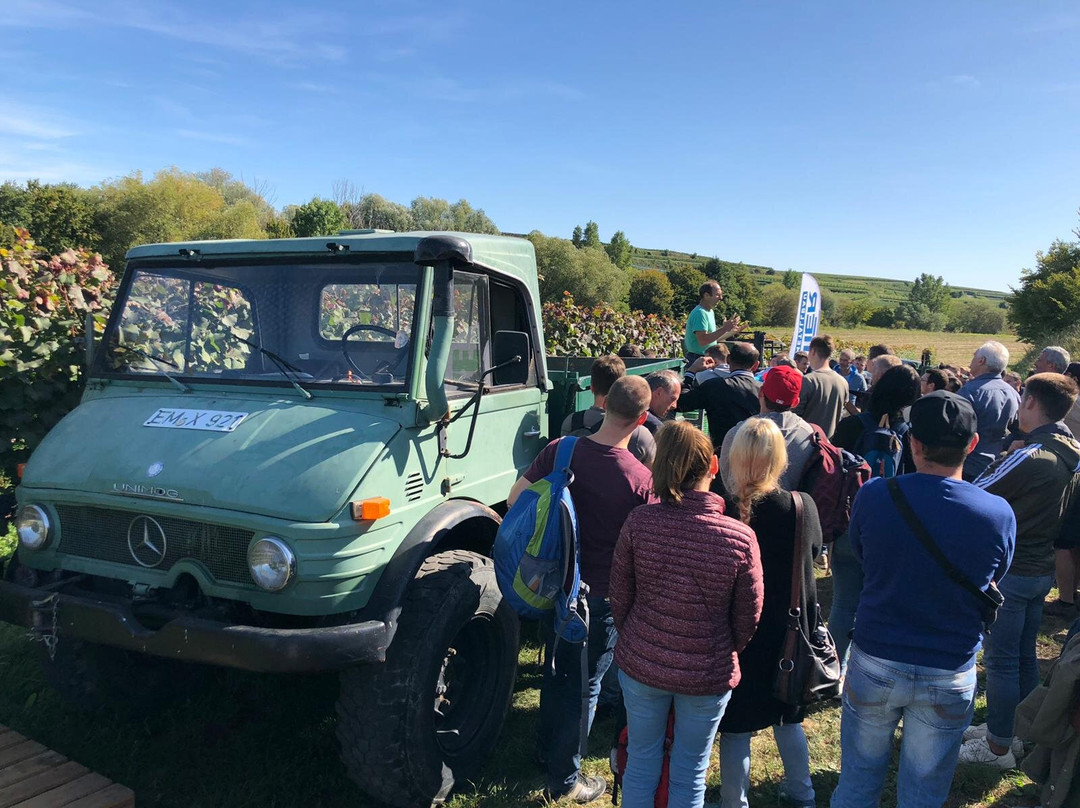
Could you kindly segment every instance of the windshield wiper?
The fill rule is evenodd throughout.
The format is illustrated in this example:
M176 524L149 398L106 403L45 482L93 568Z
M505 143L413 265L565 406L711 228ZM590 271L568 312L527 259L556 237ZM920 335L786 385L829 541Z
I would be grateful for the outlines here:
M239 341L258 351L269 359L296 390L309 400L313 398L312 394L305 388L301 386L291 373L298 374L302 371L277 354L265 348L254 342L242 337L230 330L230 334Z
M179 366L175 363L162 357L146 352L139 348L125 344L117 344L113 346L113 351L119 350L134 353L152 362L155 370L165 376L169 381L180 389L183 393L192 393L192 388L182 382L167 371L160 365L168 365L180 371Z

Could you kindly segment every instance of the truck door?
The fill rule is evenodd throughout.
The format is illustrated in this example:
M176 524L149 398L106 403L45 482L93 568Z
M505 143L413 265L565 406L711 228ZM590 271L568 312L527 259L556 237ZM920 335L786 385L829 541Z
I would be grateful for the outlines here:
M472 409L448 427L447 446L450 455L463 454L467 446L472 419L476 419L472 443L465 457L445 459L453 497L463 496L489 504L503 500L516 479L538 452L542 400L531 355L522 359L530 363L529 381L523 385L499 385L491 374L482 380L487 389L476 411ZM446 375L447 391L454 416L476 391L481 374L492 366L492 336L500 330L525 332L533 339L523 295L509 283L477 273L454 272L455 333Z

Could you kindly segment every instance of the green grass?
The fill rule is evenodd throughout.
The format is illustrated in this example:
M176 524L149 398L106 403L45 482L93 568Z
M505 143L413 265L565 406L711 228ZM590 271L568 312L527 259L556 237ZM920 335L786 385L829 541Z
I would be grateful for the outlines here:
M207 669L196 670L196 696L157 715L134 720L115 716L89 716L70 711L44 683L37 660L42 648L29 640L24 630L0 624L0 722L135 790L139 806L186 807L319 805L328 808L375 808L359 795L338 764L334 735L335 676L283 677ZM452 808L509 808L541 804L542 775L532 763L534 728L538 710L540 673L535 635L527 629L512 710L496 752L473 791L455 796ZM984 766L966 766L959 768L947 806L1038 804L1035 787L1019 771L1003 772ZM805 723L819 805L826 806L839 772L839 709L831 705L814 709ZM770 732L763 732L753 740L751 805L775 806L782 769ZM614 727L610 720L596 724L585 769L611 781L607 758ZM1040 655L1046 663L1058 653L1065 623L1047 619L1040 641ZM719 798L718 766L715 753L708 777L708 800ZM881 803L887 808L896 805L891 778ZM820 597L827 609L831 579L820 580ZM976 720L981 720L985 705L980 697ZM606 796L593 805L610 805Z

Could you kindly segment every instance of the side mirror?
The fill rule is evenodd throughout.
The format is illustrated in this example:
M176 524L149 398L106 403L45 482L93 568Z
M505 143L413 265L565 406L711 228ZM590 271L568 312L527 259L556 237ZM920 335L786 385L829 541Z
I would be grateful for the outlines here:
M523 385L528 383L531 354L528 334L522 332L506 331L499 331L494 334L493 347L493 363L496 369L494 375L494 385ZM520 357L520 361L514 362L514 357Z

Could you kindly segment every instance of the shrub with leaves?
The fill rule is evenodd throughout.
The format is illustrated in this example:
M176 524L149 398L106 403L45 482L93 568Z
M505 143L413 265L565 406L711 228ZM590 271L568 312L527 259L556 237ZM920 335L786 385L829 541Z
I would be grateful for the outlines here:
M51 257L37 250L27 230L16 229L14 247L0 250L0 478L15 479L16 464L24 462L46 433L77 403L82 387L83 337L87 313L94 315L96 331L103 331L108 306L115 287L114 276L98 255L72 249ZM0 512L1 520L9 514Z
M598 356L617 352L625 343L634 344L644 351L655 350L659 357L682 357L682 343L684 335L684 323L671 318L643 314L639 312L623 313L606 304L591 306L578 306L570 294L566 294L561 302L543 304L543 320L547 354L554 356Z

